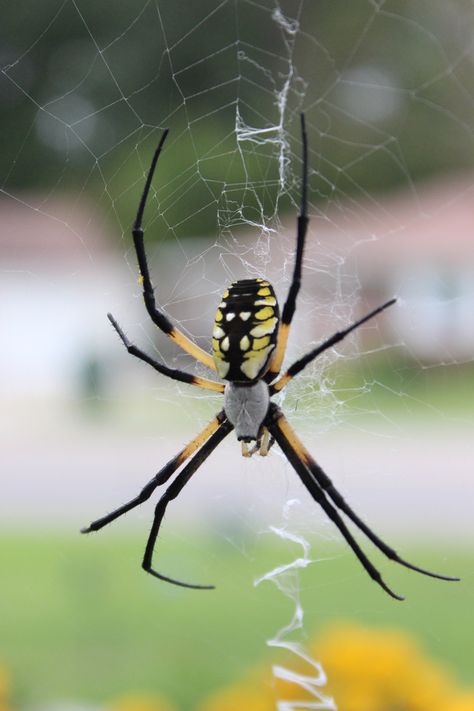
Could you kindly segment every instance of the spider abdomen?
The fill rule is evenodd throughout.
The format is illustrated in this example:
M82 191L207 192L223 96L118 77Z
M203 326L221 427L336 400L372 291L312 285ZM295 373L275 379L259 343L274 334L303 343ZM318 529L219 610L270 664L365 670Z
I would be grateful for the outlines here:
M279 312L277 300L273 288L268 281L260 278L236 281L225 291L216 313L213 331L212 348L217 371L220 377L231 382L249 383L260 379L268 368L276 344L279 322Z

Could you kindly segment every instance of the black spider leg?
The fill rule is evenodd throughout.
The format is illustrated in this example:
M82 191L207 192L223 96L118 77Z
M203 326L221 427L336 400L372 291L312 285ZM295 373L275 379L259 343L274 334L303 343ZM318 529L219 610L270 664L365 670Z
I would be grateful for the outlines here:
M396 298L392 298L383 304L373 310L360 319L356 321L344 330L336 332L322 343L300 359L294 362L288 369L270 388L271 395L278 392L292 379L311 362L322 353L347 337L347 335L384 310L396 303Z
M311 458L306 464L316 479L322 490L326 492L340 510L344 512L357 526L374 544L380 550L385 554L387 558L419 573L435 578L448 581L460 581L459 577L446 576L432 572L410 563L399 556L396 551L389 546L376 535L357 515L351 508L334 486L331 480L316 462Z
M279 327L278 340L274 355L269 369L265 377L265 382L271 382L279 373L285 352L290 327L295 311L297 298L301 285L303 257L308 224L309 220L307 212L308 166L308 149L305 116L302 112L300 116L301 124L302 150L302 188L300 210L297 220L297 239L295 261L291 285L282 311L281 322Z
M220 392L224 392L224 384L204 378L176 369L171 368L151 357L142 350L130 342L123 330L112 315L108 312L107 317L118 334L128 352L129 353L152 366L157 371L173 380Z
M310 471L284 432L278 427L278 422L283 416L278 407L273 405L267 418L266 425L290 463L313 498L323 509L327 515L337 527L371 578L377 583L393 598L399 600L405 599L393 592L385 583L381 575L362 550L346 526L343 520L337 511L329 501Z
M389 546L376 535L358 516L347 503L343 497L334 486L332 481L329 477L317 463L293 432L285 417L281 416L281 420L294 437L299 447L299 456L303 460L305 465L310 471L323 491L328 494L337 507L347 515L353 522L374 544L387 558L419 573L435 578L448 581L459 581L459 578L437 574L410 563L401 558L394 549Z
M173 458L146 484L138 495L128 502L106 515L94 521L88 526L81 529L81 533L88 533L99 530L134 508L140 505L149 499L157 487L163 485L191 455L194 451L209 439L210 436L215 433L225 420L224 410L221 410L216 416L200 433Z
M212 356L198 346L174 326L164 313L158 309L155 299L154 290L150 276L144 243L144 232L142 226L143 216L153 177L163 146L169 131L165 128L153 157L139 205L132 231L133 239L143 287L143 297L148 314L157 327L187 352L213 370L215 370L215 365Z
M156 541L165 511L170 501L176 498L192 476L224 438L232 431L233 425L226 419L188 463L170 485L159 501L155 509L154 519L146 546L142 566L145 571L162 580L183 587L197 589L214 589L215 585L200 585L183 582L162 574L152 568L152 559Z

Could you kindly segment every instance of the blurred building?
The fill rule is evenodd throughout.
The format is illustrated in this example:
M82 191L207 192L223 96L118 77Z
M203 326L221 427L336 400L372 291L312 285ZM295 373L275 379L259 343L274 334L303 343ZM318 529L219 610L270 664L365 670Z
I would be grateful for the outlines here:
M46 396L63 397L68 394L79 370L93 360L102 358L109 348L104 310L105 294L117 289L125 266L110 249L111 240L106 238L98 215L91 212L91 206L66 197L56 198L36 194L23 196L23 200L3 200L0 204L0 219L2 227L0 234L1 266L0 293L0 318L2 337L0 377L3 397L8 401L11 397Z
M400 302L360 334L365 346L384 344L384 338L403 347L408 355L431 363L461 361L474 356L474 241L473 180L469 175L437 181L374 200L338 203L311 220L303 285L292 341L316 342L395 294ZM119 228L114 235L103 219L86 201L29 195L23 201L3 200L0 204L2 267L0 285L2 342L0 375L3 395L62 395L83 377L85 390L99 376L100 364L114 358L119 369L141 373L132 359L122 358L120 343L106 320L106 313L112 310L131 336L152 352L156 343L161 357L172 361L177 349L163 336L158 336L146 316L136 279L135 259L128 234ZM170 239L157 245L150 240L149 249L158 300L170 316L207 348L214 312L223 289L230 280L260 273L271 279L283 300L292 271L296 218L286 217L282 229L263 237L255 231L238 235L228 242L197 239L179 244ZM184 356L179 365L187 366Z
M329 211L325 217L328 224L320 238L346 254L345 271L357 274L360 284L360 301L373 306L394 294L399 297L399 302L382 321L394 331L412 356L431 363L459 361L474 358L474 328L471 321L474 307L474 182L471 174L439 179L363 204L343 205L340 210Z

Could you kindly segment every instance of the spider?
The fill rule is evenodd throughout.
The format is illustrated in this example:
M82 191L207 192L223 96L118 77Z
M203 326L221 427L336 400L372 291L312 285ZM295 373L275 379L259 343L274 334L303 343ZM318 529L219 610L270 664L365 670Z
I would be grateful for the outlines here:
M396 299L391 299L342 330L335 333L290 366L284 373L280 374L301 281L304 248L309 219L307 211L308 151L305 118L301 113L302 163L302 187L300 211L297 220L296 252L292 279L281 316L273 287L265 278L247 279L234 282L224 293L216 313L212 337L212 356L198 346L177 328L156 305L144 244L143 216L153 177L168 131L163 132L149 169L132 231L146 309L153 323L182 349L212 370L226 383L212 380L169 367L150 356L130 341L110 312L108 318L128 352L171 379L224 394L223 408L203 430L160 470L143 488L136 497L82 529L83 533L97 531L150 498L157 487L166 483L183 464L187 462L158 501L142 562L144 570L159 579L183 587L195 589L214 589L213 585L192 584L172 578L155 570L152 563L155 544L168 503L177 497L193 475L225 437L233 430L241 443L243 456L248 457L256 453L266 457L271 446L276 442L310 494L336 526L370 577L396 600L404 599L389 588L350 532L340 513L345 514L387 558L419 573L444 580L460 580L425 570L404 560L363 522L337 490L330 479L296 435L279 407L271 399L320 354L341 341L350 333L395 303Z

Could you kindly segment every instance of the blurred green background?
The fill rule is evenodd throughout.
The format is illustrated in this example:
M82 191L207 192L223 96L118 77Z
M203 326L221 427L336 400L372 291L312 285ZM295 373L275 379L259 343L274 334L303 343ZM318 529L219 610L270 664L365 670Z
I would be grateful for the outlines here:
M12 708L69 708L70 704L106 706L110 699L130 691L162 692L184 711L190 711L213 690L236 679L255 665L279 663L278 653L265 642L292 618L294 603L268 582L254 588L253 579L301 554L299 548L269 533L269 526L287 526L310 540L315 562L290 581L290 590L301 599L305 614L303 641L332 621L347 619L410 630L466 686L474 686L471 608L473 559L472 491L474 370L474 218L472 213L474 145L473 5L469 2L303 0L297 3L206 1L180 6L170 0L113 3L84 0L19 0L2 8L0 197L1 229L0 299L2 419L1 584L0 664L12 673ZM164 127L171 128L144 219L158 301L187 333L208 349L215 306L230 279L266 274L283 300L289 283L301 173L299 112L305 110L310 148L309 202L311 219L303 287L289 351L289 360L395 293L399 304L343 346L325 356L289 388L282 405L308 446L364 519L408 559L440 572L461 575L463 583L443 583L418 576L373 556L388 582L408 599L401 605L385 597L363 572L314 503L308 501L275 448L268 460L243 461L236 443L229 440L168 514L160 541L160 571L218 584L215 593L180 590L145 577L139 565L152 513L152 504L98 535L80 539L78 528L132 496L219 409L219 399L164 382L125 354L104 317L111 309L132 338L172 366L204 372L150 327L143 310L129 234L151 155ZM286 522L283 505L292 497L301 501Z
M311 194L315 203L341 196L380 193L439 173L472 169L472 96L474 88L470 53L472 6L460 0L446 4L399 0L377 3L355 0L349 8L344 0L280 4L280 18L272 2L238 4L208 0L188 5L185 13L178 12L173 1L119 4L44 0L40 14L31 0L21 0L2 9L2 135L7 138L0 160L4 191L66 189L87 191L113 222L129 225L141 191L141 172L157 140L157 127L170 126L172 144L160 163L160 187L164 225L178 235L215 234L217 209L230 213L241 203L249 220L263 203L268 215L281 193L274 144L255 133L255 143L245 143L245 157L236 152L235 126L240 118L245 128L276 124L283 101L285 130L299 133L295 114L304 107L311 127L311 147L314 154ZM186 194L186 200L165 200L177 190Z

